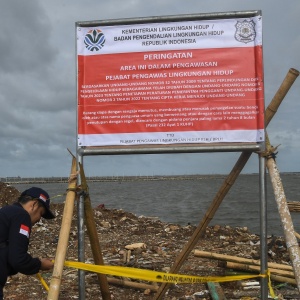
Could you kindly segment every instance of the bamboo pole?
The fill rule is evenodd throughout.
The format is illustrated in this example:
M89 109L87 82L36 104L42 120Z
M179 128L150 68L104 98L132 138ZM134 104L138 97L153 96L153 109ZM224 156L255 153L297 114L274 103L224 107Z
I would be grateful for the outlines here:
M270 276L271 280L279 282L288 283L295 285L297 285L296 280L293 278L286 277L278 275L272 274Z
M192 236L184 248L179 254L176 259L175 262L170 271L172 273L178 272L180 268L187 258L190 253L198 242L200 237L204 234L206 228L212 219L214 215L217 210L233 184L251 156L251 152L243 151L238 160L230 173L226 178L201 221L195 230ZM284 80L275 95L271 102L268 106L265 113L265 128L269 124L287 93L294 82L299 75L299 71L291 68L288 72ZM166 283L162 283L159 289L154 298L154 300L161 300L166 292L170 284Z
M296 280L293 278L285 277L283 276L275 275L271 273L270 275L270 279L278 282L289 283L296 285ZM247 275L248 272L243 271L239 270L240 271L236 270L235 269L235 273L233 270L228 270L230 269L226 270L225 271L226 276L241 275ZM298 294L298 291L297 292Z
M194 250L194 256L199 257L212 259L226 261L239 263L257 265L255 266L260 266L260 260L249 259L240 257L227 255L210 252L198 250ZM289 271L293 271L293 270L292 266L281 264L276 263L268 262L268 267Z
M276 113L282 101L285 97L291 87L299 75L299 71L293 68L290 68L285 78L282 83L271 102L268 106L265 112L265 126L266 128L273 117Z
M77 181L77 177L74 177L74 173L75 175L77 166L75 156L72 159L72 164L70 178L71 179L68 185L68 190L65 203L64 208L61 227L57 248L54 266L47 299L50 300L57 300L59 295L61 283L63 269L67 250L71 225L73 214L74 205L76 194Z
M100 265L104 265L104 261L102 256L102 252L97 232L96 225L90 199L87 182L82 164L79 163L80 174L81 182L81 188L84 193L84 207L85 221L89 238L90 240L92 252L95 264ZM110 300L111 296L109 291L109 287L106 275L102 274L97 274L98 280L103 300Z
M249 271L260 272L260 266L253 265L249 264L238 263L226 261L226 267L230 269L241 270L245 271ZM285 277L294 278L294 274L293 271L289 271L272 268L269 268L270 273L273 274Z
M283 186L280 176L280 173L277 167L277 165L273 156L267 156L266 163L271 180L274 192L275 198L281 221L290 258L293 267L298 290L300 291L300 251L298 243L296 238L293 224L289 209L288 208ZM268 135L266 135L266 144L267 152L271 147Z
M294 201L292 202L287 202L288 207L291 213L292 212L299 212L300 210L300 202L298 201Z

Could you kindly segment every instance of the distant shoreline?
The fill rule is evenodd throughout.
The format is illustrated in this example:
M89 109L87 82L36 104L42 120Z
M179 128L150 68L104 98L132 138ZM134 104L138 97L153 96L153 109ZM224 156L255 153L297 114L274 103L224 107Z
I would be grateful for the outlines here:
M218 178L224 178L228 175L224 174L212 174L208 175L202 174L195 175L162 175L140 176L94 176L86 177L88 182L111 182L134 181L151 181L174 180L196 180ZM68 182L68 177L33 177L29 178L19 177L0 177L0 181L7 184L20 184L43 183L64 183ZM282 175L300 175L300 172L283 172ZM258 173L250 173L248 174L240 174L240 176L258 176Z

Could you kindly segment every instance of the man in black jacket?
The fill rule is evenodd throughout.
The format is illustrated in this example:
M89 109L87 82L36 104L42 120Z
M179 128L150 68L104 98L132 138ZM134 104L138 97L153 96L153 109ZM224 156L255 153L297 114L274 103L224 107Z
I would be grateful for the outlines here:
M8 276L13 275L19 272L28 275L36 274L41 270L49 270L53 268L53 262L47 258L34 258L29 254L27 253L28 249L30 235L32 226L39 221L42 217L46 219L52 219L55 217L50 208L50 198L47 192L40 188L33 187L24 191L18 199L18 202L4 207L0 209L0 300L3 300L3 288L7 280Z

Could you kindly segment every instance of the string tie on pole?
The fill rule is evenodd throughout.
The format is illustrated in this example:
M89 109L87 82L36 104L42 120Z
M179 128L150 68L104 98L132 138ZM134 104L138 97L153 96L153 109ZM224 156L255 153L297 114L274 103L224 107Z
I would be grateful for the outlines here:
M257 153L261 155L261 156L266 158L267 159L271 159L271 158L275 160L278 153L277 149L280 145L279 143L279 145L275 147L271 146L268 150L264 151L260 151Z

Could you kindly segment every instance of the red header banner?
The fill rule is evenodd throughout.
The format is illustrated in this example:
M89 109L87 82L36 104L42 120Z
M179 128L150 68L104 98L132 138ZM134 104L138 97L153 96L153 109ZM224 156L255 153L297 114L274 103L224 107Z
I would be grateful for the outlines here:
M248 18L233 18L223 19L116 25L111 26L77 27L77 42L78 146L93 146L154 144L264 142L264 95L262 49L262 20L260 15Z

